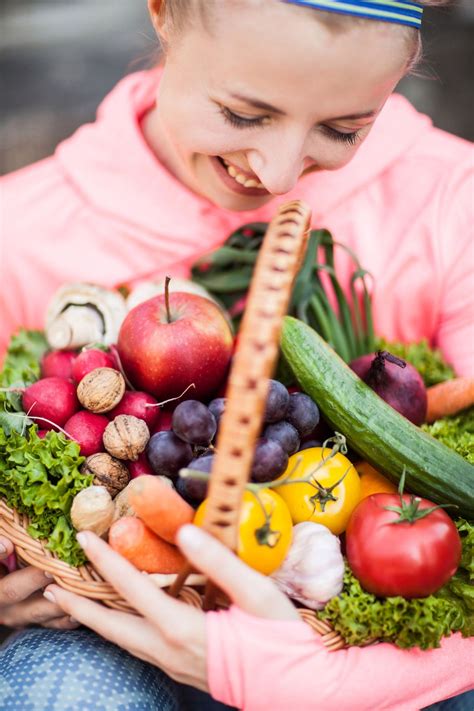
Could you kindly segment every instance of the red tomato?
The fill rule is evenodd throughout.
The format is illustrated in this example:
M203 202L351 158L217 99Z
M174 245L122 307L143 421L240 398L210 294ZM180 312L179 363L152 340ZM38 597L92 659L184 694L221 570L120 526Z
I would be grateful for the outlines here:
M346 531L346 551L349 565L364 589L379 596L385 597L401 595L406 598L425 597L441 588L455 573L461 559L461 541L455 525L443 509L437 509L421 518L416 518L419 513L434 506L432 502L408 495L402 495L404 511L411 506L415 507L415 521L403 520L400 514L386 507L401 507L400 494L373 494L361 501L353 512Z

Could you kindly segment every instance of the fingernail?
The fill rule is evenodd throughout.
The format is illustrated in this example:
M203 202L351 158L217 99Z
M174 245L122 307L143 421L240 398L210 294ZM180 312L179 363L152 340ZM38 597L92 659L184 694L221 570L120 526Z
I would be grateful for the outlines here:
M44 577L48 579L54 579L54 576L50 573L46 571L44 571Z
M201 549L203 542L203 538L202 531L197 527L189 524L183 526L179 529L177 537L179 545L189 551Z
M2 555L6 554L7 550L5 546L1 543L0 544L0 555Z
M85 532L81 532L76 535L76 539L81 547L84 549L87 547L88 538Z
M52 592L51 592L47 590L43 592L43 596L49 601L53 603L56 603L56 600Z

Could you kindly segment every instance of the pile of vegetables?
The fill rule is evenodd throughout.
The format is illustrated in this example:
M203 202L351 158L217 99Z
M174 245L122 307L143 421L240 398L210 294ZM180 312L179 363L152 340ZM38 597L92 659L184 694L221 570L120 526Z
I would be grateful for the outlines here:
M374 639L426 649L438 646L442 637L455 631L474 636L474 411L469 382L463 382L428 344L393 344L374 337L367 273L352 254L353 270L347 298L335 274L335 250L344 248L325 230L313 230L282 330L280 363L276 380L271 380L263 423L243 501L236 554L250 566L269 576L297 603L305 605L333 626L349 644L364 644ZM112 331L120 341L124 303L117 312L113 296L105 304L114 316L101 344L80 350L69 345L52 351L41 333L22 331L13 338L0 377L0 498L30 518L29 534L47 541L48 548L72 566L86 561L75 539L75 531L93 530L139 569L150 574L175 575L185 562L175 543L178 527L193 520L199 526L206 516L208 484L225 397L211 389L160 412L155 391L133 389L133 369L124 369L119 352L110 341ZM266 223L245 225L231 235L224 246L199 261L193 268L193 279L222 303L238 326ZM48 338L61 339L66 331L78 338L82 328L76 328L76 304L68 302L66 330L62 307L48 323ZM167 319L161 319L157 354L169 337L176 367L180 367L179 348L174 348L169 293L165 292ZM439 412L447 390L451 416L430 422L430 413ZM147 306L144 318L153 326L154 306ZM147 374L148 358L143 357L139 374ZM173 376L160 372L165 390ZM87 316L95 335L97 324ZM60 298L70 299L68 288Z

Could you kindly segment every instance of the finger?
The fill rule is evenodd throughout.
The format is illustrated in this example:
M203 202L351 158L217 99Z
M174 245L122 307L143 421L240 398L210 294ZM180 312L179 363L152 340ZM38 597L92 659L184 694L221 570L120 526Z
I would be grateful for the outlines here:
M91 600L67 591L56 585L50 585L44 593L47 599L54 600L68 616L73 618L80 623L88 627L106 639L130 651L137 656L144 658L145 650L149 649L156 656L160 642L160 635L156 634L152 625L142 618L123 612L106 608L102 605ZM151 660L151 656L146 658Z
M14 547L10 540L0 535L0 560L3 560L9 557L14 551Z
M45 622L42 626L49 629L67 630L71 630L76 629L80 627L80 623L68 616L64 616Z
M0 580L0 607L12 605L23 601L30 597L33 593L43 588L51 582L51 577L49 577L41 570L32 567L28 567L12 573Z
M106 580L110 582L116 591L120 593L138 612L160 625L166 625L170 616L178 614L186 606L161 591L147 576L140 572L124 558L116 552L101 539L90 532L82 532L77 536L78 540L85 550L89 559Z
M64 613L60 607L46 600L40 592L31 597L27 600L11 606L0 609L0 620L3 625L10 627L21 627L33 624L42 625L53 620L64 616Z
M273 581L247 566L238 557L211 535L192 525L185 525L179 530L177 538L178 545L191 563L210 578L214 582L243 610L256 616L271 619L298 619L298 614L295 608L288 598L278 590Z

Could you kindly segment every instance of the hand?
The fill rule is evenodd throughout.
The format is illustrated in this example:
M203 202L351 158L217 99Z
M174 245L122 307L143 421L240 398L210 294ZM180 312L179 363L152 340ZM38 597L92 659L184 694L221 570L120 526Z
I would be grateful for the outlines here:
M47 599L55 601L65 612L110 641L122 647L135 656L162 669L176 681L194 686L204 691L208 691L206 655L205 613L170 597L99 538L90 532L83 532L77 537L94 566L139 613L141 617L109 609L90 600L66 591L55 585L50 585L45 592ZM249 568L224 546L208 534L192 525L183 526L178 535L178 543L184 554L192 564L210 578L243 610L257 617L285 620L298 619L297 611L286 597L276 587L271 580Z
M18 571L11 573L1 564L1 560L6 560L13 551L13 544L7 539L0 536L0 625L13 628L20 628L33 624L55 629L72 629L77 627L78 623L66 616L61 608L43 598L42 590L52 581L41 571L33 567L28 567Z

